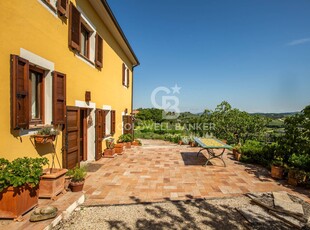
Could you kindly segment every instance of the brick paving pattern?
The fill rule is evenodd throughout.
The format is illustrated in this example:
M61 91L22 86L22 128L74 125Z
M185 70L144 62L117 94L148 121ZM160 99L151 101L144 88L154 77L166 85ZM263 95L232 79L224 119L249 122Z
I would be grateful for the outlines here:
M234 160L229 153L225 153L223 157L228 167L223 167L222 163L218 158L211 161L212 165L202 166L206 161L206 157L199 155L197 158L196 154L199 148L193 148L186 146L180 146L161 141L156 141L144 140L143 146L126 149L124 154L112 159L102 159L97 162L90 164L88 176L84 189L86 193L86 200L85 205L127 204L131 203L164 201L168 199L173 200L182 200L192 198L214 198L232 196L236 196L250 192L288 191L292 192L289 188L270 178L269 173L266 169L256 166L243 164Z

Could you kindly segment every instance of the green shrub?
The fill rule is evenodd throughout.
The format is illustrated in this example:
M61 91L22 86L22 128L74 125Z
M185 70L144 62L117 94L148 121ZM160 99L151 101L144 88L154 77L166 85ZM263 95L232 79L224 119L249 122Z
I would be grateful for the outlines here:
M69 171L65 174L68 176L70 176L72 181L75 182L79 182L84 180L87 174L86 172L86 168L83 166L84 167L79 167L78 164L75 168L68 170Z
M243 146L241 146L240 150L242 154L241 161L248 163L252 163L263 164L265 160L264 159L263 148L264 146L260 142L251 140L247 140Z
M39 184L40 177L43 173L43 166L48 164L48 159L44 157L45 158L31 158L26 157L22 158L18 158L14 160L10 163L7 159L0 158L0 191L10 186L16 187L24 185L28 185L34 187Z
M306 154L299 154L301 155L296 154L292 154L290 158L289 159L289 165L294 168L301 170L308 171L309 173L310 169L310 156Z
M124 134L120 135L117 142L119 143L128 142L132 142L133 138L131 134Z

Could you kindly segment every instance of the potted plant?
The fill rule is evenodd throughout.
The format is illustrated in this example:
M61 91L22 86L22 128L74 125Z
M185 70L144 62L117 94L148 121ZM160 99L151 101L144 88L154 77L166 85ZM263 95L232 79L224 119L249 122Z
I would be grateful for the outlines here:
M284 172L284 168L282 159L281 158L277 158L272 161L271 170L271 177L275 179L283 179Z
M307 174L305 171L293 168L290 168L288 174L288 184L296 186L299 185L304 184L306 182Z
M42 144L51 143L55 140L56 136L60 133L58 131L51 127L45 127L41 129L37 131L38 132L34 135L32 135L32 136L37 144Z
M38 205L38 194L40 177L43 172L43 166L49 162L47 158L26 158L18 158L10 162L4 158L0 158L0 218L12 218L16 219L37 205Z
M72 192L78 192L83 190L83 188L85 180L87 174L86 172L86 168L84 167L80 167L76 166L75 168L69 170L67 174L67 175L71 177L70 187Z
M306 171L307 169L309 172L310 160L310 156L307 154L292 154L289 159L289 164L290 166L288 176L288 183L295 186L305 183L307 174Z
M124 143L124 144L126 148L131 148L132 136L131 134L123 134L119 137L118 142L119 143Z
M115 144L114 145L114 140L113 138L109 138L107 139L106 140L106 149L104 151L103 157L106 158L113 158L115 154L114 146Z
M136 139L132 142L133 147L134 146L141 146L142 144L140 140Z
M122 155L123 154L124 144L125 143L116 143L114 146L115 153L119 155Z

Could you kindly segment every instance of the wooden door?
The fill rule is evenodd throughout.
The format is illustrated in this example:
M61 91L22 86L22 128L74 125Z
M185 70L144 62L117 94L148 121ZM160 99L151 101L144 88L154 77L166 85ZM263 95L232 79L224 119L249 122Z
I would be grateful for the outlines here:
M67 106L66 112L67 114L66 119L65 136L64 134L65 144L65 150L63 156L64 167L70 169L74 168L75 166L80 164L80 137L79 139L80 131L80 111L79 107Z
M95 116L96 114L95 129L95 152L95 160L99 160L102 156L102 141L103 137L104 117L104 111L101 109L96 109Z

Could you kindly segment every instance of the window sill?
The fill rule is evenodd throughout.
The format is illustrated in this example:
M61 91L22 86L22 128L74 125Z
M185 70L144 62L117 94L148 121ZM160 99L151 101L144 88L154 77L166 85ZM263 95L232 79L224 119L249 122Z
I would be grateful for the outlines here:
M57 14L57 9L51 4L47 1L43 0L42 2L52 11L56 14Z
M46 125L42 124L38 124L36 125L29 125L29 130L33 130L40 129L44 127L52 128L54 126L52 125Z
M88 63L95 67L95 63L85 56L79 53L77 53L78 58L79 57Z

